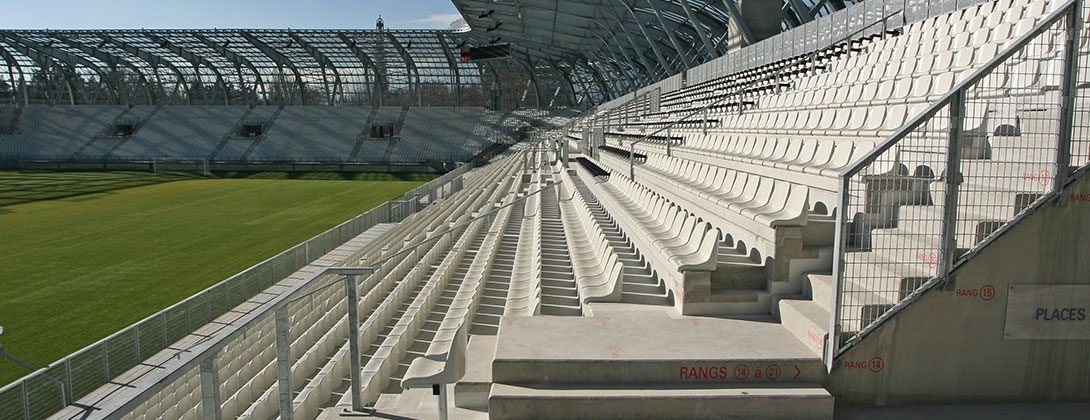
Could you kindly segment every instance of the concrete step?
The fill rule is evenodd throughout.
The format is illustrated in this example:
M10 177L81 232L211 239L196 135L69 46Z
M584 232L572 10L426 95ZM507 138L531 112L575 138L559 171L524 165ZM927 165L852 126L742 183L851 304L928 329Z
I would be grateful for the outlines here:
M675 384L619 385L589 387L565 385L541 386L522 386L494 384L489 399L489 417L493 420L535 419L540 420L563 419L567 420L590 419L606 420L613 419L808 419L832 419L834 398L818 384L732 384L679 386Z
M826 375L821 358L808 348L783 326L769 319L751 320L668 316L662 311L613 311L602 317L561 318L557 317L508 317L500 324L496 355L493 366L493 382L511 384L603 384L670 383L777 382L802 381L820 383ZM765 373L771 366L776 373L772 379Z
M809 286L809 295L812 300L820 305L827 311L831 310L832 288L833 276L829 274L808 273L807 277Z
M808 300L783 299L778 302L781 324L805 345L820 357L824 352L824 348L828 334L828 328L830 316L830 312L814 301Z
M466 369L465 374L454 386L454 403L456 407L478 409L487 409L489 393L491 388L492 364L496 347L496 336L484 336L476 335L470 337L466 352Z

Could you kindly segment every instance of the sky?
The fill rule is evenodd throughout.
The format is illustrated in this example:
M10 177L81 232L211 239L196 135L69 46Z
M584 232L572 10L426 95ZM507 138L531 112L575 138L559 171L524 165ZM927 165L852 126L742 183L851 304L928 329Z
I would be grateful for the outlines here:
M376 19L381 14L387 29L445 29L460 16L450 0L168 0L37 0L20 2L10 1L0 10L0 29L192 29L217 28L372 29Z

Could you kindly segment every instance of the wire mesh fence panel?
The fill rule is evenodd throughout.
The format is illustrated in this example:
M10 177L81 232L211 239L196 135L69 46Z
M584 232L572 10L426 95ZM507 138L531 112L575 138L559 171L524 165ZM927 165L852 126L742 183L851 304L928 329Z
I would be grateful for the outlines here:
M69 357L69 368L71 392L73 397L79 398L106 383L107 377L104 371L107 367L103 360L104 354L99 346ZM118 354L118 360L116 361L119 365L116 371L112 364L114 360L110 360L111 364L108 368L113 372L122 372L126 369L125 364L130 364L135 355L135 349L130 337L128 344L121 340L117 340L113 343L118 347L116 351L111 348L108 342L106 358L112 353ZM123 356L129 356L128 360ZM136 365L132 364L129 368Z
M964 38L965 47L948 54L953 67L963 66L964 70L956 74L959 82L971 76L972 82L947 95L912 120L873 154L847 171L842 185L837 318L838 345L843 352L892 310L947 276L957 261L1054 190L1065 135L1061 129L1065 68L1064 47L1068 25L1066 16L1056 15L1040 30L1021 24L1014 35L1028 37L1012 51L1004 45L1000 51L987 50L987 31ZM930 3L930 7L949 8L949 4Z
M210 319L214 320L218 317L223 314L229 309L226 302L227 294L227 284L225 283L209 290L207 294L209 301L209 309Z
M1059 120L1062 102L1059 91L1063 73L1062 45L1065 37L1064 19L1055 23L982 79L969 86L966 92L966 123L963 131L961 168L962 180L958 190L958 202L955 237L959 254L973 247L990 236L1019 213L1044 196L1053 188L1060 131Z
M1080 167L1090 163L1090 29L1086 28L1086 23L1090 18L1090 2L1083 1L1083 10L1081 11L1082 27L1078 37L1078 65L1076 73L1076 96L1073 120L1073 132L1071 150L1071 162L1072 166Z
M951 108L947 104L904 137L897 145L881 153L847 180L847 201L844 205L845 240L839 301L840 309L838 322L844 339L851 338L935 274L939 255L939 245L935 239L941 237L942 200L933 201L929 190L934 184L944 182Z
M246 301L248 297L243 289L244 283L240 278L236 277L226 282L228 296L227 303L228 308L233 308Z
M201 293L189 299L190 317L191 329L196 330L210 321L208 306L209 304L209 295L207 292Z
M6 390L0 392L0 418L18 420L23 420L26 414L24 410L23 400L22 386L14 386Z
M139 336L139 346L141 358L145 360L165 348L163 333L162 322L159 317L154 317L137 324L137 328Z
M109 377L111 380L128 370L136 366L140 361L136 353L136 329L129 328L123 331L106 341L107 349L107 356L109 363ZM76 385L76 380L79 376L73 363L71 371L73 383L73 391L77 399L84 394L76 392L80 389Z
M179 305L165 311L163 315L165 327L165 339L167 344L176 342L189 334L189 330L187 314L185 305Z
M29 416L30 420L40 420L48 417L65 406L66 398L63 389L63 385L65 378L64 364L58 364L38 374L25 379ZM61 381L57 383L52 380ZM103 373L100 368L99 373Z

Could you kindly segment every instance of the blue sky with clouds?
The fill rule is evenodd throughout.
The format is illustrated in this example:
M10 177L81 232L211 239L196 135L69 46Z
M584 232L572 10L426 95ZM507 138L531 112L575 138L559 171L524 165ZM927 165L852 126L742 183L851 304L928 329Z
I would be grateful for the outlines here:
M0 29L72 29L95 28L105 29L132 28L165 29L188 28L234 28L373 29L376 17L382 16L388 28L404 29L445 28L460 16L450 0L171 0L37 0L19 2L11 1L0 9Z

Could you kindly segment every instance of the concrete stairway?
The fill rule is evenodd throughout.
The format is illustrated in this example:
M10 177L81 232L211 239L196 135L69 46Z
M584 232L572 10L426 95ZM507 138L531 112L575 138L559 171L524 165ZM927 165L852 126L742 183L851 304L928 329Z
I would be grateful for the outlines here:
M765 321L671 316L659 312L637 311L615 311L604 317L555 318L545 317L513 317L502 324L497 339L488 404L489 417L494 420L521 419L627 419L832 418L833 398L820 384L826 374L820 357L779 324Z
M489 335L493 336L497 334L509 289L514 263L515 256L522 227L521 223L509 222L503 233L503 237L499 243L492 269L488 279L470 331L470 335ZM524 215L524 201L512 206L511 221L521 221Z
M391 375L389 384L383 393L397 393L402 392L401 381L413 359L424 356L430 344L457 292L484 240L484 235L482 234L474 238L468 250L455 271L454 275L444 288L438 301L427 316L427 320L415 338L413 344L408 348L406 356L400 360L397 370Z
M542 268L541 277L541 299L540 314L545 315L557 315L578 316L582 314L570 257L565 239L565 234L560 217L557 193L554 186L541 193L542 218L541 235Z

